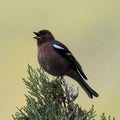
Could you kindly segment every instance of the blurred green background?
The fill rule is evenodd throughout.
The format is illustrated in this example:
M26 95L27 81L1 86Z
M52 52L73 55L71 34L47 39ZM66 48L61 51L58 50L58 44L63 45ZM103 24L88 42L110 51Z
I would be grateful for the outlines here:
M79 98L76 102L85 109L89 109L93 103L98 116L104 112L108 115L110 114L116 116L116 120L120 119L120 59L120 1L114 0L102 0L98 1L94 0L73 0L59 0L61 1L53 0L4 0L0 0L0 120L12 120L11 114L13 114L17 111L16 107L20 107L25 105L25 95L27 91L24 84L21 79L21 77L27 78L27 64L31 65L35 68L39 67L36 56L36 42L33 38L33 31L37 31L43 29L48 29L55 35L56 39L66 44L78 60L82 66L88 78L88 82L100 95L98 98L90 99L80 87ZM75 85L75 88L79 86L75 81L67 77L65 77L68 82Z

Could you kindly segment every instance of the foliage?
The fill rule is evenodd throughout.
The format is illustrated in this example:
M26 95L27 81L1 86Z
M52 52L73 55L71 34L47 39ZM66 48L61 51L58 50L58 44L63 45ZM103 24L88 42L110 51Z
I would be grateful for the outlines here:
M28 90L29 95L25 95L27 105L21 108L17 108L18 110L19 111L14 114L16 115L12 115L13 119L16 120L95 120L96 113L94 109L94 106L92 106L90 110L83 110L79 105L75 103L75 101L78 96L78 89L76 90L74 90L72 85L66 83L64 79L60 78L53 79L51 82L42 69L39 69L35 70L29 65L28 64L28 69L27 71L29 75L28 79L23 79L24 82ZM100 120L115 120L115 118L111 119L109 115L108 119L105 116L105 114L103 114L100 119Z

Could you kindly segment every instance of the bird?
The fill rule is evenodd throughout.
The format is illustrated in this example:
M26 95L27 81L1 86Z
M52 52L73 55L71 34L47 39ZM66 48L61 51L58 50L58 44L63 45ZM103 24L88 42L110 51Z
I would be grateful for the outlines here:
M99 96L97 92L90 87L86 81L87 79L86 75L85 75L81 66L74 56L73 55L71 51L61 42L55 39L55 38L52 33L49 30L45 29L44 29L37 32L32 32L36 35L33 38L37 40L37 55L38 61L40 65L45 71L54 76L61 77L66 76L64 75L68 76L78 82L79 84L90 98L97 97Z

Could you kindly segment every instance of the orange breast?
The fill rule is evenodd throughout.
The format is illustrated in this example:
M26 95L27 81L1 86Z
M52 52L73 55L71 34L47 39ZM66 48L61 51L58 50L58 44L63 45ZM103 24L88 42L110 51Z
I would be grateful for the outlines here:
M52 46L52 45L47 42L46 43L41 45L40 47L39 45L38 52L38 60L41 66L42 66L45 71L46 71L50 74L51 74L55 76L59 76L67 74L71 68L71 66L69 62L63 57L56 52Z

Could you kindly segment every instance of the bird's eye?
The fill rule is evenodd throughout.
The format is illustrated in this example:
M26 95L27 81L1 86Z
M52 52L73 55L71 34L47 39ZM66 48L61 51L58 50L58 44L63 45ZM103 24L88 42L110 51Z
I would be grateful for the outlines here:
M42 35L45 35L47 33L43 31L39 33Z
M48 30L43 30L38 32L41 34L42 35L51 34Z

